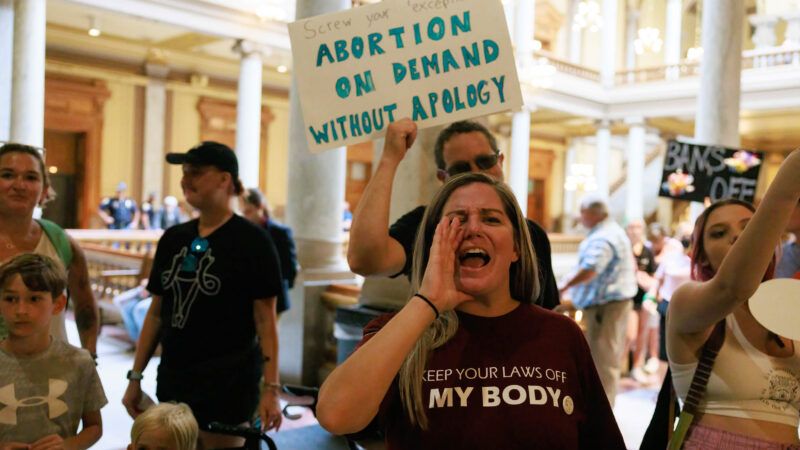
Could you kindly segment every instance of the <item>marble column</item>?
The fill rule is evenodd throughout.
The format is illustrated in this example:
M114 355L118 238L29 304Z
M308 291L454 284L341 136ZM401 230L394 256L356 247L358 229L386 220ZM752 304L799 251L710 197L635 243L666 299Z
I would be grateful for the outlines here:
M625 68L628 70L632 70L636 68L636 60L635 41L637 37L639 20L641 12L629 6L627 10L626 25L625 42L626 61Z
M664 56L666 65L674 65L679 64L681 57L682 10L682 0L667 0L666 9L666 18L664 38Z
M14 4L13 0L0 0L0 141L8 141L9 137L11 117L12 85L13 52L14 8Z
M147 198L148 194L152 192L156 193L156 198L163 198L163 193L165 140L166 108L167 93L166 88L166 78L170 69L164 64L152 62L148 62L145 66L145 71L148 76L148 82L145 88L145 105L143 139L143 168L140 198Z
M574 19L578 9L577 5L581 0L570 0L568 5L567 16L568 22L566 26L568 27L569 33L568 58L571 63L580 64L582 57L582 49L583 29L575 25Z
M704 51L701 61L701 77L695 117L695 140L701 144L713 144L736 148L740 145L739 118L742 40L744 13L745 8L744 0L705 0L703 7L704 11L715 11L715 14L702 14L702 47ZM692 221L703 210L702 205L693 202L691 211Z
M609 173L609 165L611 149L611 137L610 122L604 119L597 122L596 141L596 153L595 164L596 170L595 177L599 194L607 198L609 195L610 184Z
M701 76L695 120L695 138L699 143L723 145L731 147L738 147L740 143L739 128L739 115L742 41L744 6L744 0L705 0L704 10L717 12L713 14L704 14L702 20L702 46L704 51L701 63Z
M642 117L632 117L625 120L625 123L629 125L629 129L627 145L627 165L626 188L626 202L625 217L627 222L634 220L639 220L644 218L644 202L643 187L645 164L645 124Z
M262 76L263 66L261 52L257 46L249 41L239 40L235 45L233 50L241 55L237 103L236 152L239 164L239 175L245 187L258 187L259 183L261 128Z
M524 105L521 111L514 113L512 121L511 154L511 163L508 181L511 188L524 215L526 214L528 193L529 174L530 138L530 127L531 115L529 110ZM532 44L534 36L535 7L533 1L527 0L518 0L515 13L514 37L518 70L523 72L529 69L533 60L533 51Z
M11 141L37 146L43 146L44 114L45 45L46 7L46 0L14 0L14 45L10 134Z
M616 40L617 32L617 20L618 0L603 0L602 5L602 17L603 15L602 36L601 83L606 87L610 87L614 85L617 59L616 56L617 44Z

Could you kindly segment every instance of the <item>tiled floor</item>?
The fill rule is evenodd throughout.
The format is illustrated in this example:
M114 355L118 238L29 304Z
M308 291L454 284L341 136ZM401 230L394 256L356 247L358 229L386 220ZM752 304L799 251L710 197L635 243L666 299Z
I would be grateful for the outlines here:
M127 386L125 375L132 365L133 353L130 345L117 337L120 333L111 327L105 327L98 344L99 364L98 369L109 403L102 411L104 427L103 437L94 448L101 450L124 449L129 442L129 432L132 422L121 403L121 399ZM654 375L653 386L645 389L630 379L623 379L615 407L615 414L625 439L628 448L634 449L638 447L645 429L651 417L659 384L658 380ZM154 397L155 387L155 373L159 358L154 357L145 371L145 377L142 383L144 391ZM300 427L316 424L310 413L305 413L303 418L295 422L284 419L284 425L279 433L284 433ZM79 342L73 324L67 324L71 342ZM316 450L316 443L306 447L294 447L300 450L304 448ZM310 433L314 439L318 433Z

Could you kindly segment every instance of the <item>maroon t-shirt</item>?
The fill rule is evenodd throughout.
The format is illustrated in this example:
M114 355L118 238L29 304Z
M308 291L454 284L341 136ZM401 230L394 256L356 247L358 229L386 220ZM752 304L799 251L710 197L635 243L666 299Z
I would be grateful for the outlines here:
M625 449L624 442L593 363L588 346L580 329L571 319L533 305L520 305L508 314L492 318L480 317L458 312L460 323L457 333L443 346L433 351L423 376L422 392L429 424L427 432L411 425L401 403L396 380L382 402L378 419L385 432L388 449L569 449ZM392 315L384 315L370 322L365 328L361 345L368 340L391 319Z

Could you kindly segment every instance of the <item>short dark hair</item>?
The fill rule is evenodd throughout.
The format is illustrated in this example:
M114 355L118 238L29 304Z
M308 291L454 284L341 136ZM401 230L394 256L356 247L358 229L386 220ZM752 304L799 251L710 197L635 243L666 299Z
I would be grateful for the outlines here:
M7 285L14 276L18 274L21 278L26 287L32 291L41 292L50 292L54 299L63 293L67 283L67 279L65 271L52 259L46 256L32 253L24 253L13 258L8 262L0 267L0 291L5 290Z
M478 122L470 121L459 121L451 124L440 132L435 143L434 152L437 168L442 170L446 169L443 153L444 145L454 136L458 134L474 132L480 132L485 136L495 154L499 154L499 150L496 139L487 128Z

